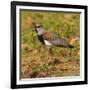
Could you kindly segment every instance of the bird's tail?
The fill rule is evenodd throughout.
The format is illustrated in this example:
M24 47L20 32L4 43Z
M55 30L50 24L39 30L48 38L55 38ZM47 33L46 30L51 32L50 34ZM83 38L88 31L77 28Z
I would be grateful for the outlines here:
M74 48L74 46L70 45L69 44L69 48Z

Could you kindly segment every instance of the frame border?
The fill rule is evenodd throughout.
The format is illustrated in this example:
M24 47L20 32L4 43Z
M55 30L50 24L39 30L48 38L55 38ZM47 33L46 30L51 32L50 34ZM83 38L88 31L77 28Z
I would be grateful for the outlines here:
M88 30L87 26L88 28L88 22L87 24L88 20L87 22L88 16L88 7L83 5L76 5L64 4L60 4L46 3L28 2L12 1L11 4L11 40L10 44L11 48L10 50L11 56L11 87L12 89L19 88L30 88L35 87L33 88L38 87L46 87L55 86L59 86L74 85L87 84L88 82L88 71L87 73L88 67L87 69L88 65L87 67L88 59L87 61L88 53L88 49L87 51L88 47L87 49L88 45L88 41L87 43L88 38L87 37ZM17 5L28 6L38 6L43 7L41 6L46 7L52 7L56 8L54 7L60 8L58 7L66 8L70 8L83 9L85 10L84 14L85 18L84 22L85 28L84 27L85 31L84 29L85 40L84 44L85 48L84 47L85 52L84 53L85 57L84 59L85 61L84 64L85 62L84 66L85 64L84 71L85 69L84 75L85 73L84 77L84 81L80 81L68 82L61 82L51 83L35 84L29 84L17 85L16 82L17 78L16 77L17 73L16 72L16 56L17 58L16 53L16 42L17 44L16 37L16 7Z

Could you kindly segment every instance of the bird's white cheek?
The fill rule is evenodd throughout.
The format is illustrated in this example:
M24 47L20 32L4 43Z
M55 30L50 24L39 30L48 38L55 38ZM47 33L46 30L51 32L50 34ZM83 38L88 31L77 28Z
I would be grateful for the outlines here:
M49 41L45 40L44 41L45 45L51 46L52 45Z

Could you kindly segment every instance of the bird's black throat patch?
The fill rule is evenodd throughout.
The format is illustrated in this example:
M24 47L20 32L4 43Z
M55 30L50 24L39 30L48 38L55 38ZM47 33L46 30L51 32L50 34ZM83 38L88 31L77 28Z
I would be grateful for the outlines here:
M41 43L45 44L44 41L43 35L38 35L38 39L39 39Z

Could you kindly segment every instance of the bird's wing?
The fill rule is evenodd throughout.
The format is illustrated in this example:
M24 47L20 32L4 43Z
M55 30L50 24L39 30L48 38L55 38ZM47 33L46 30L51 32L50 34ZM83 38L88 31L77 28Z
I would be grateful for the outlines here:
M46 32L43 34L43 38L46 40L50 40L48 41L55 40L57 38L59 38L57 35L51 32Z
M55 34L51 32L46 32L43 34L43 38L46 40L47 40L54 45L59 46L65 47L69 47L69 42L68 44L67 40L64 39Z
M67 42L68 41L62 38L58 38L56 39L51 41L51 43L57 46L65 47L69 47L69 43Z

